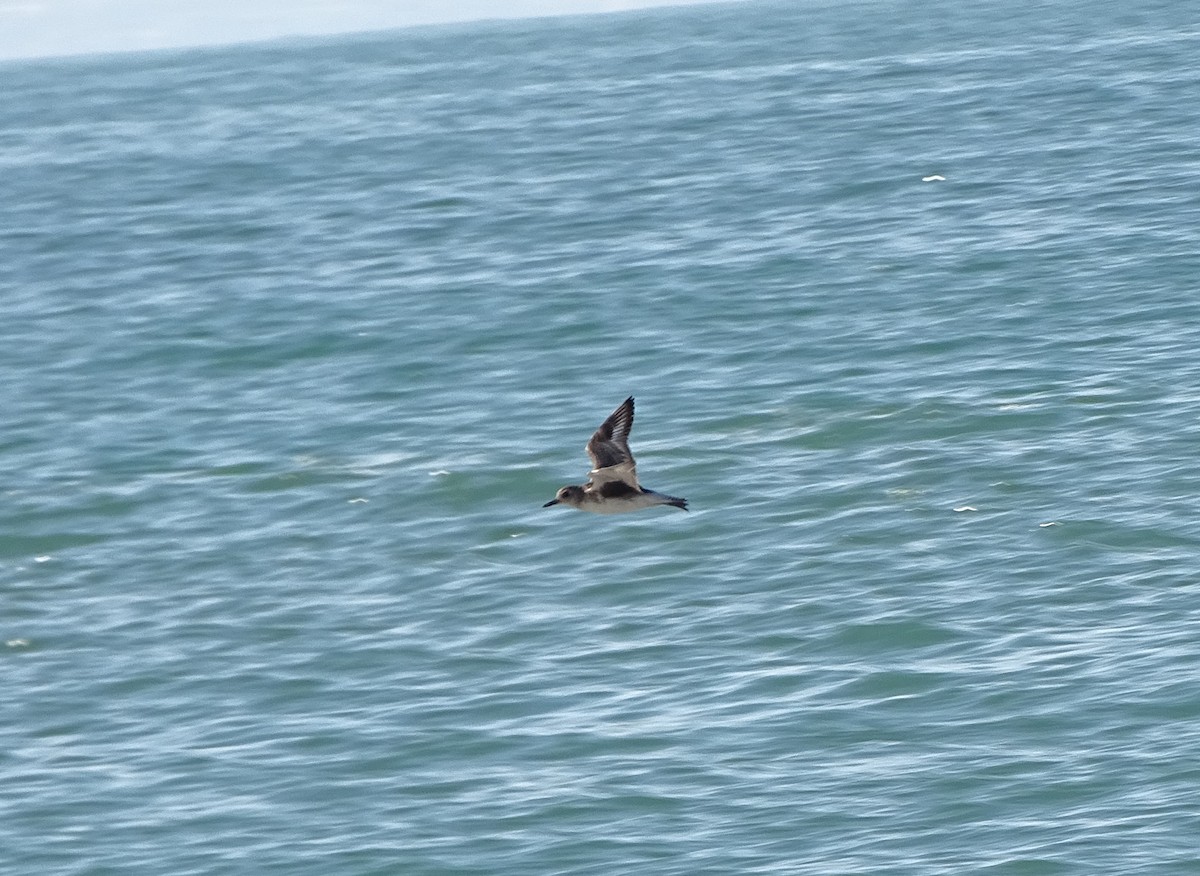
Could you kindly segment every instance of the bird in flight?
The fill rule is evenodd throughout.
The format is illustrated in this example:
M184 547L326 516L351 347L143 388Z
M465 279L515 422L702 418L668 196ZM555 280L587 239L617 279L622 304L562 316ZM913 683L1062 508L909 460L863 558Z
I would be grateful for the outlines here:
M634 415L634 399L631 395L599 427L588 442L586 449L593 465L587 484L564 486L558 490L554 498L542 507L564 504L584 511L603 514L624 513L660 505L669 505L687 511L687 500L659 493L641 486L638 482L635 461L628 444L628 437L632 427Z

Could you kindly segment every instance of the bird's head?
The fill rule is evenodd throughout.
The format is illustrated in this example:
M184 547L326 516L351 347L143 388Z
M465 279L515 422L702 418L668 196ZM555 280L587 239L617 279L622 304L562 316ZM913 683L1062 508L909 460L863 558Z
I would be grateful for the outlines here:
M557 491L555 498L543 505L543 507L549 507L559 504L565 504L574 506L578 506L582 501L583 497L583 488L579 486L564 486Z

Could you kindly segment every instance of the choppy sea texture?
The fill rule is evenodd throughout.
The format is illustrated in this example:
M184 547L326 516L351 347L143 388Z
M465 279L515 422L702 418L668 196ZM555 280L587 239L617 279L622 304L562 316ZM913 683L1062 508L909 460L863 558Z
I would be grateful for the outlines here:
M1200 444L1200 158L1200 30L1186 5L881 3L749 4L399 32L326 41L4 65L0 122L0 460L0 700L0 870L38 874L1197 873L1200 742L1197 448ZM585 439L627 394L639 398L633 442L643 483L690 499L692 508L604 519L540 505L586 472Z

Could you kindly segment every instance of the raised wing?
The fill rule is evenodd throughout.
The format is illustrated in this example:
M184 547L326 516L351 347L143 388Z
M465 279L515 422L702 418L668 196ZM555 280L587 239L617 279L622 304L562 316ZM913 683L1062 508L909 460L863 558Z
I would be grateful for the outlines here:
M635 462L628 444L628 437L632 427L634 415L634 399L631 395L604 421L588 442L586 449L593 465L592 478L596 479L597 473L611 467L628 466L628 471L637 483L634 471ZM614 473L602 479L609 480L626 479Z

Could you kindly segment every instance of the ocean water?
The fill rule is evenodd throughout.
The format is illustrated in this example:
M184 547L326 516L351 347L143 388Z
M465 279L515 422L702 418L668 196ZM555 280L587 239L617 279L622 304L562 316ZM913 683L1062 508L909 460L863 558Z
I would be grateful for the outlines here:
M1200 22L1185 3L759 3L465 26L194 51L0 65L0 410L0 872L18 874L1188 874L1200 872L1200 156ZM632 440L643 484L689 499L692 507L605 518L542 506L560 485L585 479L587 436L630 393L639 400Z

